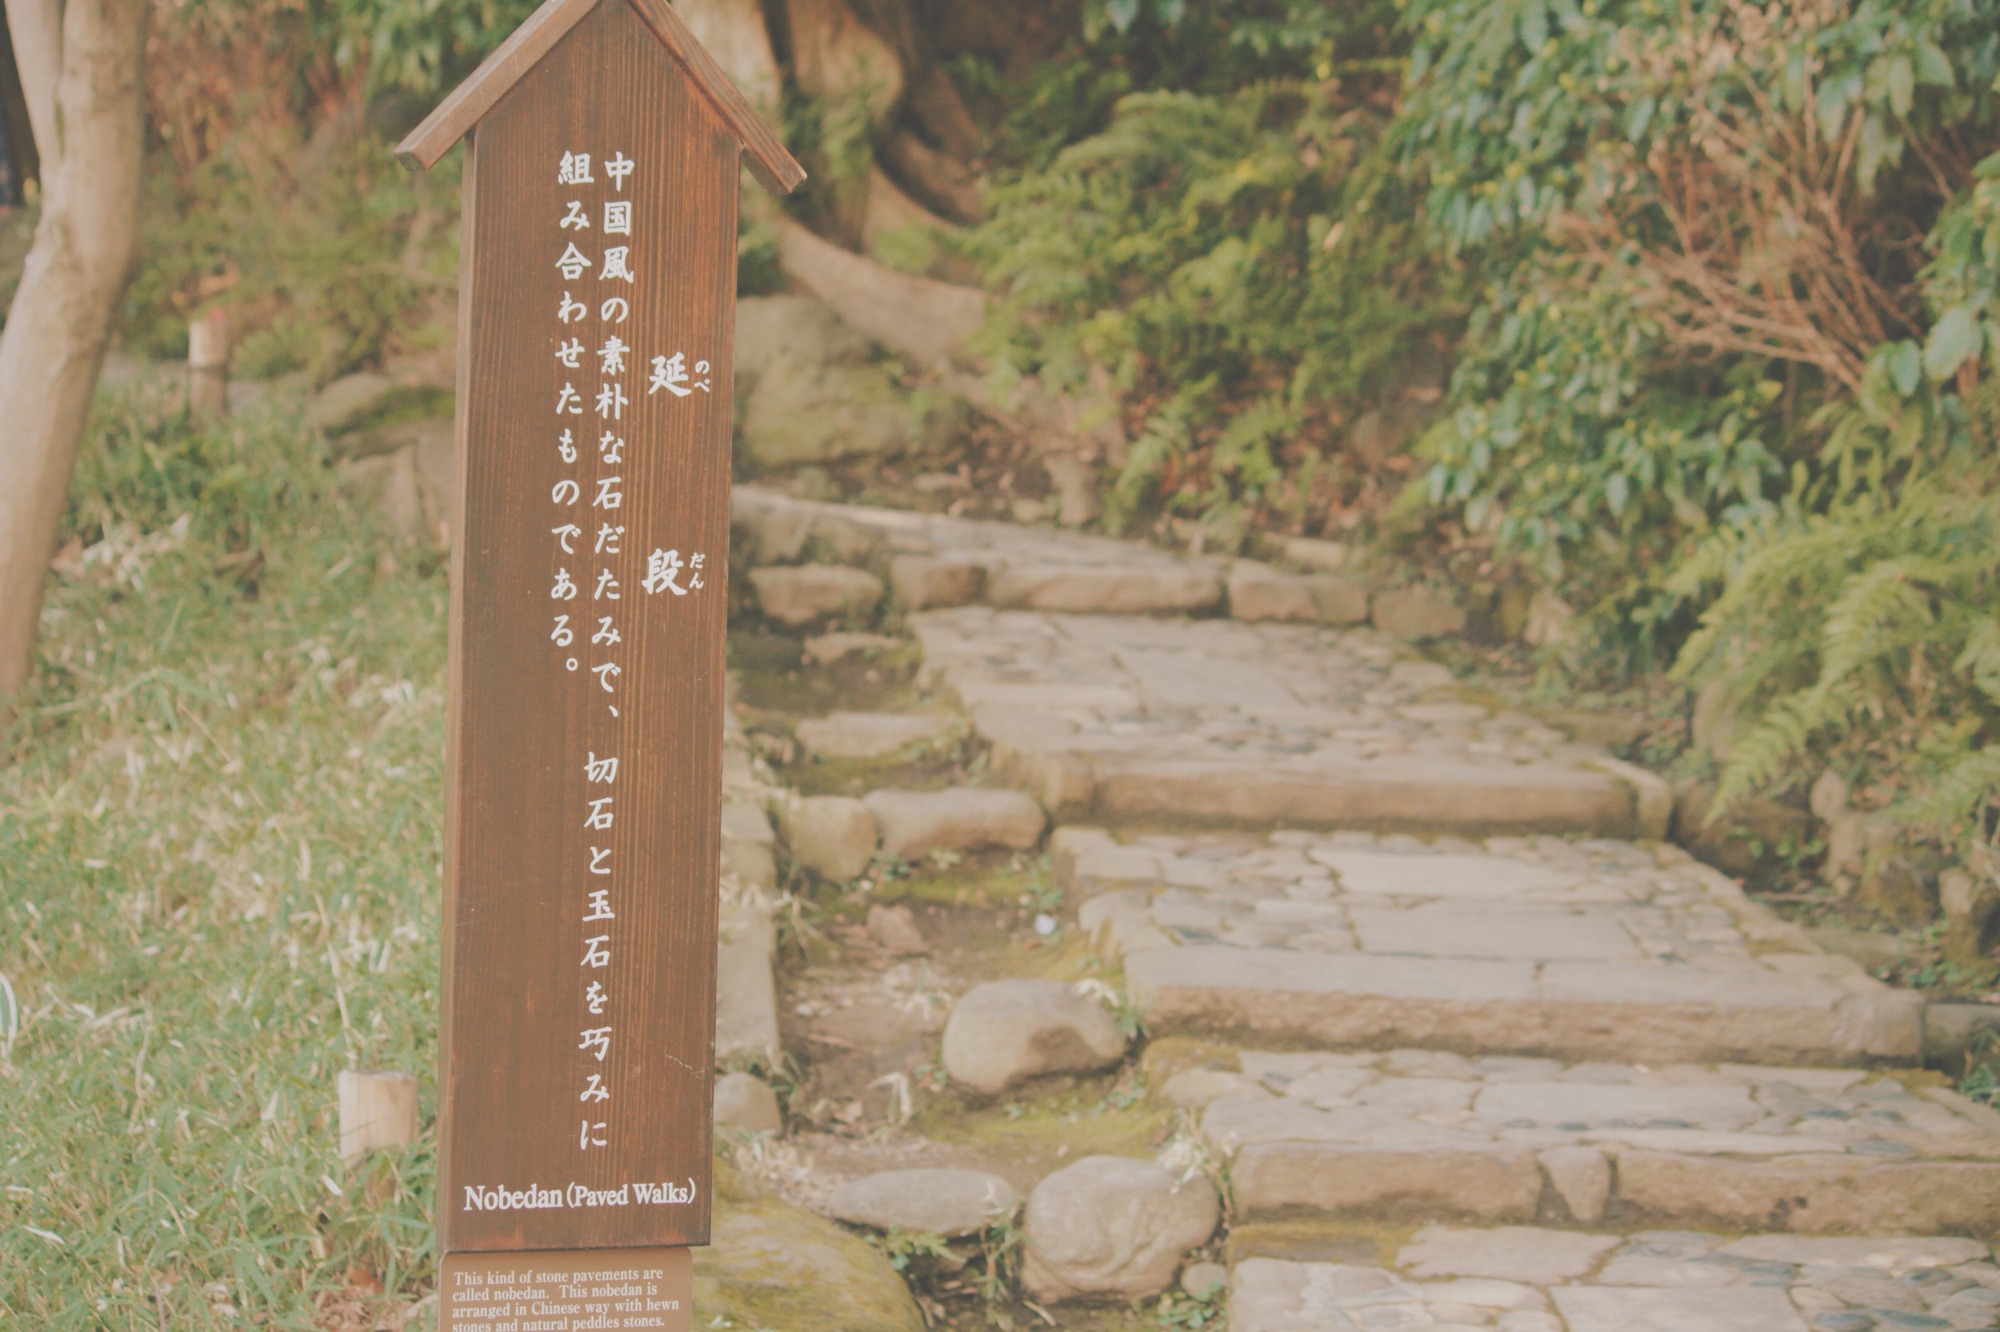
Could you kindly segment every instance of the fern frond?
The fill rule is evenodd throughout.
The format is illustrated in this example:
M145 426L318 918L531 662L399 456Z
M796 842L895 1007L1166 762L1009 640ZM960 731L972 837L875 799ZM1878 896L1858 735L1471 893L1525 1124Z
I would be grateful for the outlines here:
M1971 677L1975 687L1991 701L2000 705L2000 619L1985 614L1974 621L1967 635L1965 646L1954 663L1955 669Z
M1770 706L1756 726L1733 744L1721 775L1708 818L1712 822L1736 803L1771 786L1819 732L1845 730L1851 714L1833 685L1822 683L1782 698Z
M1894 805L1889 812L1893 817L1906 822L1955 826L1977 816L1982 808L2000 792L2000 745L1987 745L1966 754L1942 774L1925 790Z
M1877 562L1848 580L1827 613L1821 640L1821 680L1830 684L1903 647L1934 619L1924 575L1939 573L1936 562L1911 556Z

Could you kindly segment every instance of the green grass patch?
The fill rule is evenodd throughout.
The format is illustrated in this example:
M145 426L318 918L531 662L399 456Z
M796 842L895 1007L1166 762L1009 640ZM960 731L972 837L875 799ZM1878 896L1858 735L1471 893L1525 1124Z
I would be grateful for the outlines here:
M322 1302L340 1290L380 1281L392 1303L411 1299L431 1276L431 1139L348 1170L337 1159L334 1076L348 1066L411 1070L433 1105L446 586L436 557L403 555L399 566L368 517L342 500L323 452L293 418L272 413L197 431L166 400L137 396L103 404L86 446L43 619L40 664L0 768L0 967L18 1003L18 1025L0 1044L0 1323L27 1328L310 1327Z

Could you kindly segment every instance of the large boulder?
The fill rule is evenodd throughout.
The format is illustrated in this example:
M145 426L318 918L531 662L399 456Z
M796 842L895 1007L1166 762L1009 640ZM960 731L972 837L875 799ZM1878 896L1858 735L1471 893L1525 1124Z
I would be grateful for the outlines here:
M1221 1215L1216 1191L1204 1176L1181 1179L1154 1162L1111 1156L1090 1156L1044 1178L1029 1195L1024 1222L1023 1286L1042 1301L1094 1297L1128 1300L1155 1296L1171 1284L1187 1252L1209 1240Z
M899 388L874 361L871 343L821 302L806 296L745 297L739 302L735 338L735 391L739 406L739 442L745 456L759 467L784 467L900 452L915 438L914 419Z
M956 1237L978 1233L996 1222L1011 1218L1021 1202L1020 1195L1004 1178L980 1170L947 1168L918 1168L883 1171L843 1182L834 1189L826 1206L831 1215L848 1223L878 1229Z
M739 392L773 367L787 361L807 361L815 363L861 363L872 354L868 340L846 324L824 303L804 295L745 296L739 300L735 325L733 366Z
M1022 1081L1044 1074L1093 1071L1115 1065L1123 1056L1128 1044L1115 1019L1100 1003L1069 986L1047 980L1011 979L978 984L956 1001L942 1037L942 1059L949 1077L979 1094L995 1095Z
M759 468L781 468L860 457L884 457L904 451L915 436L915 426L905 398L884 372L871 365L788 361L777 364L760 376L747 396L741 417L740 440L744 455Z
M922 1332L925 1324L905 1285L878 1249L829 1221L788 1203L749 1191L718 1161L717 1198L709 1246L695 1250L693 1303L696 1327L726 1326L813 1329L817 1332Z

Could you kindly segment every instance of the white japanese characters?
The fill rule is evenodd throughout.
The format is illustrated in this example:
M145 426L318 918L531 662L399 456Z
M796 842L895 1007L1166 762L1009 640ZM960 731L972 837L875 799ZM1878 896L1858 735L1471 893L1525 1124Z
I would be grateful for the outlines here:
M649 430L683 398L712 392L711 363L676 349L655 354L632 346L631 320L645 263L638 243L649 221L625 191L638 166L621 151L605 156L571 150L562 154L555 172L564 191L546 251L564 284L554 312L551 470L539 483L549 486L551 553L549 641L561 666L588 700L589 715L611 719L613 736L631 676L625 613L664 615L666 604L704 590L706 553L656 546L641 527L627 545L627 496L647 473ZM574 1047L563 1065L573 1070L577 1109L576 1151L598 1153L617 1142L621 1062L634 1056L620 1029L621 900L626 889L618 861L620 756L587 748L581 759L583 803L569 814L581 826L583 855L564 877L564 904L580 928Z

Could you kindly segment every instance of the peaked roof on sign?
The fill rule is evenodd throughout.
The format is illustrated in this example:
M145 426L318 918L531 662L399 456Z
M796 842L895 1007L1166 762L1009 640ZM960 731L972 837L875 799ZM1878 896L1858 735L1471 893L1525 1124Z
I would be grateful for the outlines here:
M742 147L752 174L772 193L787 194L805 178L805 173L704 48L666 0L547 0L412 132L397 146L396 155L409 169L428 169L487 113L516 82L536 65L579 21L600 3L629 3L654 36L665 47Z

